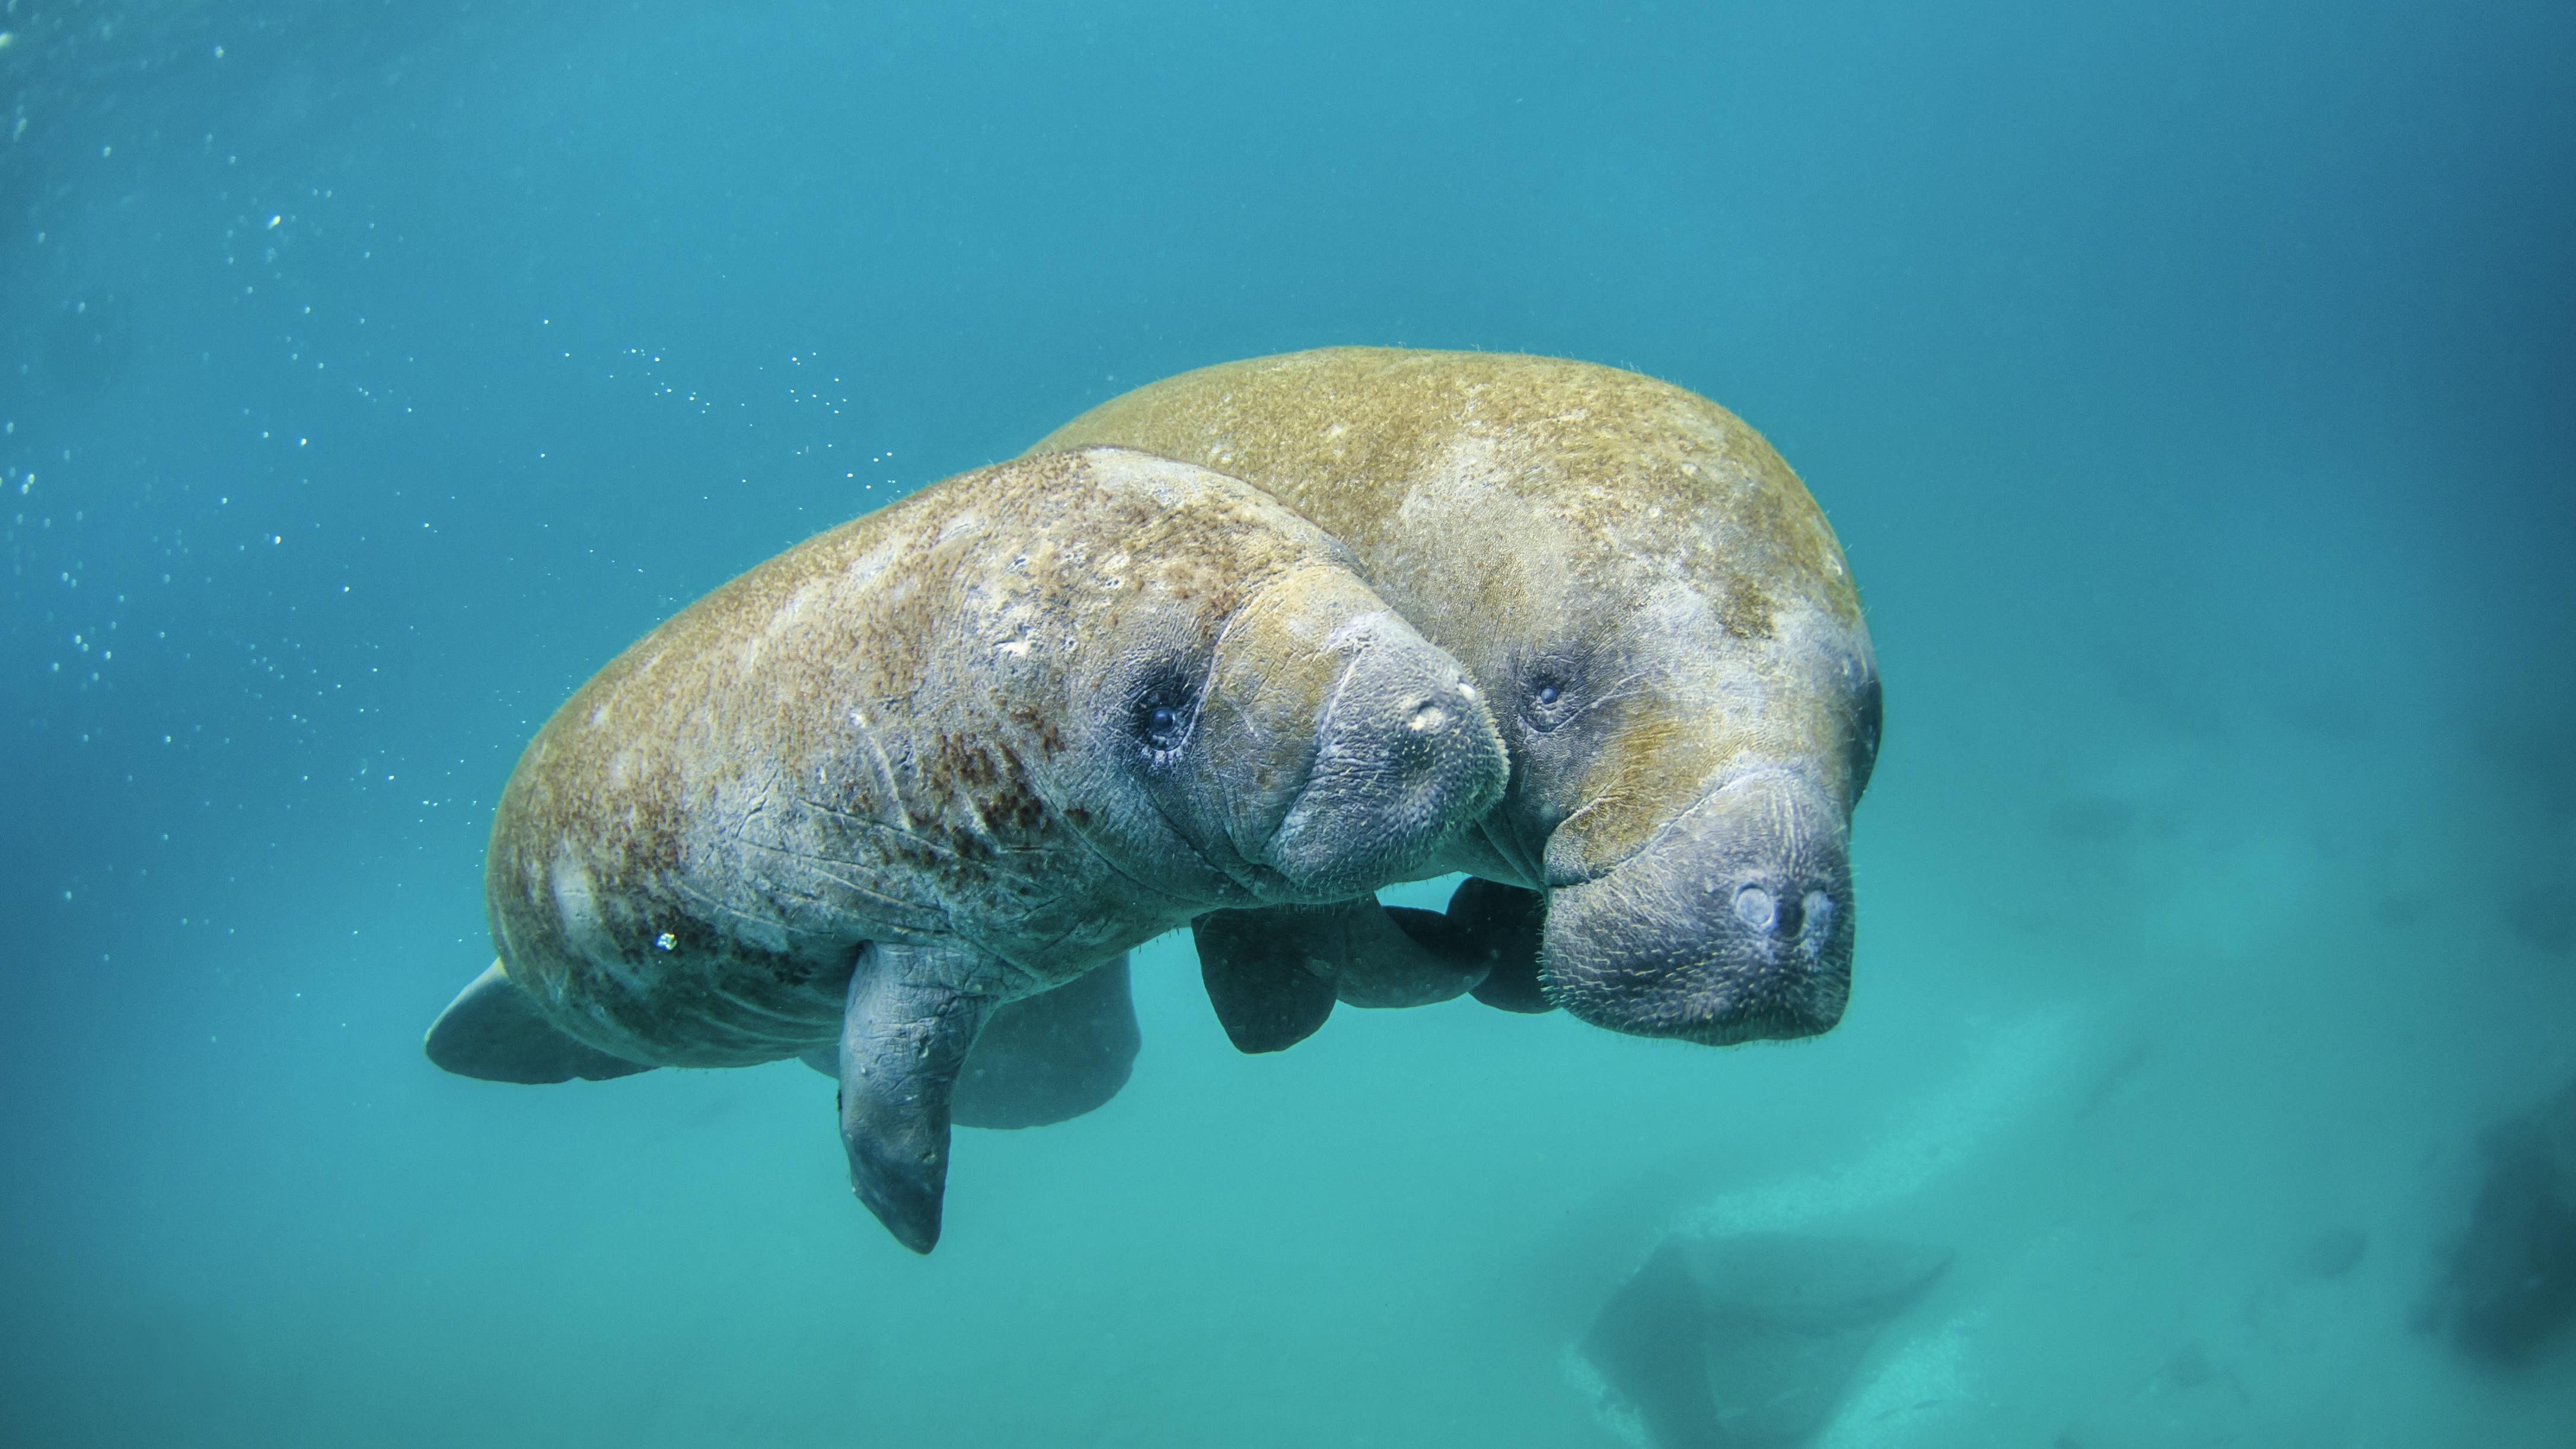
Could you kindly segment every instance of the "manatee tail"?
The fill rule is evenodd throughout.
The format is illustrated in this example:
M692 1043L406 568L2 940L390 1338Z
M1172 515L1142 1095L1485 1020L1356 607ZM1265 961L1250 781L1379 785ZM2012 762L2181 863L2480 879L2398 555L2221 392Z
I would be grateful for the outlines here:
M651 1067L611 1055L574 1039L551 1024L528 993L510 980L498 960L465 988L434 1022L424 1039L424 1052L432 1063L453 1074L485 1080L525 1084L552 1084L576 1079L602 1080L649 1071Z

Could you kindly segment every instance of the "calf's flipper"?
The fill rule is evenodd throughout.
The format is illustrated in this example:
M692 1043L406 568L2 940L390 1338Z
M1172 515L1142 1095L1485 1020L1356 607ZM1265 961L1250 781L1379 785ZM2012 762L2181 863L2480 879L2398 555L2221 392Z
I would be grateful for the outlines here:
M1245 1054L1281 1051L1315 1032L1330 1015L1336 1001L1330 962L1314 958L1296 908L1220 909L1193 920L1192 933L1210 1002L1230 1040Z
M1487 1005L1524 1014L1554 1010L1539 986L1539 956L1545 920L1545 897L1539 892L1473 877L1460 884L1444 912L1385 906L1368 896L1326 906L1289 906L1213 911L1192 923L1209 997L1230 1038L1244 1052L1283 1050L1318 1030L1336 1002L1374 1009L1431 1005L1470 992Z
M925 1255L938 1243L951 1136L952 1096L959 1071L998 998L975 988L980 979L989 979L972 952L960 947L872 943L862 948L849 991L840 1046L840 1127L855 1193L904 1246Z
M1080 1116L1106 1104L1128 1081L1141 1041L1134 1008L1127 955L1122 953L1073 980L1041 994L1004 1003L992 1015L966 1059L953 1096L953 1122L958 1126L1011 1129L1049 1125Z
M1546 916L1546 897L1540 892L1471 876L1458 887L1445 910L1446 950L1462 964L1482 964L1485 974L1471 990L1478 1001L1502 1010L1535 1014L1556 1010L1540 987L1540 956Z

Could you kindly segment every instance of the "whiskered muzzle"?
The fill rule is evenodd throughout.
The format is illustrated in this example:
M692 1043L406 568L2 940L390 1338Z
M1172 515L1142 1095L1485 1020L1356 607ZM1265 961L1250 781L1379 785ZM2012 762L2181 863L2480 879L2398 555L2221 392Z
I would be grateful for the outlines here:
M1265 863L1318 902L1346 898L1422 867L1459 832L1500 800L1508 768L1499 732L1475 688L1448 656L1409 632L1378 636L1358 650L1324 706L1318 744L1306 785L1267 845Z
M1617 1031L1719 1044L1817 1035L1837 1024L1848 1001L1854 929L1845 816L1817 786L1786 772L1746 775L1701 800L1644 850L1599 876L1550 891L1542 981L1549 998L1579 1017Z

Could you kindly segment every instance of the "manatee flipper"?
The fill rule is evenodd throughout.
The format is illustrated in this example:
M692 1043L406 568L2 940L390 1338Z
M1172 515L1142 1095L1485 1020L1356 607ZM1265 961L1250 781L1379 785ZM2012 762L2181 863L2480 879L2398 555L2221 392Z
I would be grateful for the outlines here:
M1502 1010L1536 1014L1556 1009L1539 988L1539 959L1545 920L1544 893L1471 876L1456 889L1443 914L1390 907L1388 913L1409 937L1465 970L1481 964L1485 974L1470 990L1478 1001Z
M457 996L432 1025L424 1040L424 1053L437 1066L454 1074L486 1080L526 1084L553 1084L575 1079L602 1080L645 1072L654 1068L603 1052L569 1036L549 1022L526 991L510 980L498 960Z
M1132 999L1128 958L1122 953L1085 974L1040 995L1007 1002L995 1010L965 1060L953 1094L952 1119L955 1125L991 1129L1013 1129L1048 1125L1082 1115L1107 1103L1128 1081L1141 1041Z
M1347 1005L1375 1009L1427 1006L1454 999L1479 985L1488 969L1481 952L1450 948L1445 930L1436 946L1405 928L1405 917L1432 917L1433 913L1384 906L1370 896L1318 909L1307 927L1310 947L1331 962L1337 999Z
M1455 891L1445 912L1382 906L1370 896L1322 907L1290 906L1215 911L1192 922L1206 986L1227 1035L1245 1052L1281 1051L1320 1028L1335 1001L1370 1009L1432 1005L1470 991L1485 1004L1524 1014L1554 1010L1537 982L1546 901L1542 893L1472 877Z
M1330 1014L1336 999L1329 962L1311 959L1295 920L1296 908L1218 910L1193 919L1192 932L1210 1002L1229 1039L1245 1054L1281 1051L1315 1032Z
M1335 1002L1371 1009L1422 1006L1452 999L1479 984L1488 968L1481 952L1450 952L1408 932L1395 914L1370 896L1322 906L1289 906L1213 911L1192 922L1206 985L1222 1025L1241 1051L1264 1052L1286 1049L1319 1028ZM1436 913L1408 912L1438 922Z
M939 1239L951 1133L952 1094L961 1068L997 999L956 985L981 975L973 953L961 947L871 943L862 949L849 990L840 1047L840 1128L855 1192L904 1247L926 1255Z
M993 1129L1013 1129L1049 1125L1094 1111L1116 1095L1128 1079L1142 1039L1135 1017L1127 954L1123 953L1081 977L1041 995L1003 1003L993 1011L961 1069L952 1097L951 1125ZM837 1082L841 1072L838 1042L800 1054L800 1061Z
M1444 912L1386 905L1375 910L1392 932L1369 919L1371 903L1358 901L1336 977L1340 999L1357 1005L1410 1006L1449 1000L1464 989L1485 1004L1513 1012L1538 1013L1554 1009L1539 987L1539 958L1545 915L1545 897L1538 892L1470 876L1454 892Z

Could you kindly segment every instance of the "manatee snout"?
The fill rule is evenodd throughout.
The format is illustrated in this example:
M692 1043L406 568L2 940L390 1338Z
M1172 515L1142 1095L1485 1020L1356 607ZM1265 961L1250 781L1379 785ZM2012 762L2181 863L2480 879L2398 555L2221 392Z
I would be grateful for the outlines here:
M1592 879L1563 884L1549 894L1542 984L1549 997L1583 1020L1626 1033L1679 1038L1712 1045L1815 1035L1837 1024L1848 996L1854 929L1846 812L1803 775L1784 772L1745 775L1700 800L1642 851Z
M1498 729L1477 691L1454 659L1387 614L1351 625L1336 642L1350 657L1323 706L1308 780L1268 845L1266 863L1300 891L1325 901L1364 892L1422 866L1460 829L1500 800L1509 769Z

